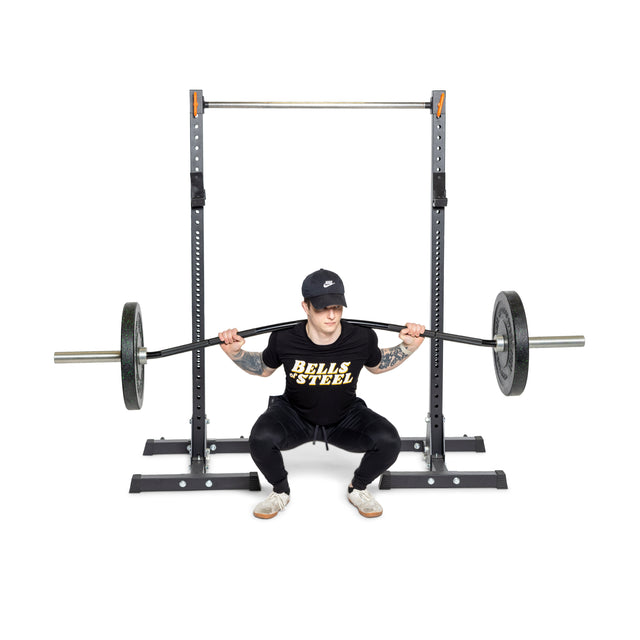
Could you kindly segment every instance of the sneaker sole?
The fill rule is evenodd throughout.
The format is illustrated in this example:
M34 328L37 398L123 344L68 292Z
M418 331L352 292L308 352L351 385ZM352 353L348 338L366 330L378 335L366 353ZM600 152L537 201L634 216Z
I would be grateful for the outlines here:
M262 514L254 512L253 514L256 518L263 519L269 519L273 518L278 515L279 511L276 512L272 514Z
M349 502L353 506L358 510L359 514L366 518L373 518L381 516L383 512L382 510L378 512L364 513L366 512L361 511L359 507L351 502L348 498L347 498Z

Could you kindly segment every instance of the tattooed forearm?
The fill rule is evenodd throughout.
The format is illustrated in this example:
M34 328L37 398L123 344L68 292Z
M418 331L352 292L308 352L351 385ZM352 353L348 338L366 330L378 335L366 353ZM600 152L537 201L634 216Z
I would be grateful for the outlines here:
M391 348L385 348L381 349L382 358L377 368L382 371L394 368L407 358L409 357L409 354L404 353L401 349L401 345Z
M261 376L265 370L265 366L260 352L247 352L241 350L238 356L230 358L236 363L236 365L243 370L253 375Z

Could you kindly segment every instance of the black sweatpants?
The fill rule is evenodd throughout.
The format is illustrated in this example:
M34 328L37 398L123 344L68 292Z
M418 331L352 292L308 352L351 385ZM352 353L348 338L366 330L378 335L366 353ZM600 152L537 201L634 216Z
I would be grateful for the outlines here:
M316 439L324 441L350 452L365 452L360 464L354 473L352 483L355 489L363 490L378 476L388 469L396 460L401 448L401 439L396 429L388 420L369 409L362 399L357 398L347 414L338 424L327 426L316 426L302 419L284 396L272 396L270 400L268 409L258 418L250 434L250 453L256 465L276 492L290 492L281 451L289 450Z

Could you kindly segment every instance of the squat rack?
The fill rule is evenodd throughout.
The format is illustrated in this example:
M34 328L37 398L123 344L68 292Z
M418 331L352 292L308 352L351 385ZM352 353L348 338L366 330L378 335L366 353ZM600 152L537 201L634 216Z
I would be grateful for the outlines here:
M203 117L205 109L255 108L280 109L420 109L431 111L432 119L431 153L432 163L431 209L431 329L442 333L444 311L444 253L446 193L445 155L446 147L446 94L444 90L434 90L430 102L205 102L201 90L190 90L189 95L190 125L192 332L192 341L197 342L204 340L204 301L205 295L204 260L204 209L206 197L203 172ZM147 440L143 455L189 453L191 458L190 474L142 475L132 476L130 492L235 489L260 490L258 472L227 474L208 474L209 455L216 453L249 453L248 439L208 439L205 405L205 361L203 348L192 351L192 411L190 440ZM445 452L485 452L482 436L445 437L443 407L443 361L442 340L435 338L431 340L430 401L426 437L402 438L402 451L419 451L424 455L427 470L416 472L385 472L380 478L379 489L404 488L508 488L504 471L449 471L445 464Z

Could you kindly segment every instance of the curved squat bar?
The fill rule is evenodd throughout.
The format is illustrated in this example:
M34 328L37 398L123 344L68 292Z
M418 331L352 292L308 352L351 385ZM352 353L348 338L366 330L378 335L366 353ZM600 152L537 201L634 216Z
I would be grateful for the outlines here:
M220 344L220 339L218 337L205 340L147 353L147 359L157 359ZM478 346L496 347L496 340L488 340L426 330L420 337L434 338ZM305 320L297 320L250 329L238 332L241 337L245 338L253 336L292 328ZM343 319L343 321L354 325L393 332L400 332L405 326L364 320Z

